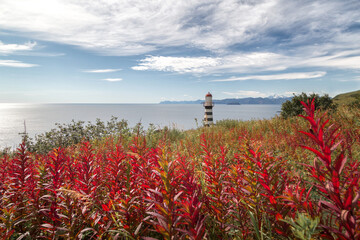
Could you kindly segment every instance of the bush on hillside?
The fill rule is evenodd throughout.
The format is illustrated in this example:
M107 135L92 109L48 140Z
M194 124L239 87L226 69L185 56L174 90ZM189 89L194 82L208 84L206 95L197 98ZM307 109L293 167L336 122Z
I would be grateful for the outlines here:
M84 121L76 121L72 120L72 122L67 124L61 124L57 123L55 128L49 131L35 136L35 139L29 138L27 135L23 136L29 150L38 153L45 154L55 148L62 147L67 147L72 145L77 144L83 141L90 141L96 139L100 139L104 137L113 136L130 136L132 132L135 132L139 126L134 127L134 129L130 128L126 120L118 120L118 118L114 116L106 123L97 118L95 123L88 122L86 125Z
M352 109L360 109L360 96L355 96L355 100L354 100L350 103L346 105Z
M146 144L147 147L155 147L161 138L161 140L175 141L184 137L183 131L173 128L168 127L160 128L151 123L146 129L141 123L137 123L134 127L130 127L127 121L123 119L121 120L113 116L110 121L104 122L97 118L95 122L90 122L86 123L83 121L76 121L72 120L71 123L63 124L56 123L56 127L47 132L35 136L34 140L25 133L22 137L27 147L31 152L36 152L40 154L46 154L56 148L62 147L65 148L86 141L100 141L113 136L114 139L121 139L123 143L131 141L135 136L145 136ZM9 150L5 149L3 153L6 153ZM2 152L0 150L0 157L2 153Z
M306 93L302 93L299 95L295 95L292 99L287 101L282 104L281 112L281 116L284 118L288 118L290 117L297 116L304 113L303 107L301 103L301 101L306 103L309 100L315 99L315 103L316 109L329 110L334 110L336 109L336 105L328 94L323 95L325 96L320 96L317 94L313 93L308 95Z

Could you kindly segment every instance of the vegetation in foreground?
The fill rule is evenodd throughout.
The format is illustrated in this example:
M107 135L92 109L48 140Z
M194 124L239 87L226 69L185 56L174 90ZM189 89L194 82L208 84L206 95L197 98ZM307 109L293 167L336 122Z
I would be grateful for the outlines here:
M139 126L134 130L124 126L120 127L110 134L103 134L107 126L93 130L100 135L95 139L64 137L60 134L52 144L45 141L20 145L15 155L3 154L0 161L0 239L360 239L359 207L360 189L359 163L360 147L360 113L342 106L330 114L315 111L314 103L304 104L305 116L285 119L279 117L269 120L242 122L229 120L218 122L216 126L183 132L171 129L158 130L151 128L146 132ZM79 132L74 122L74 136Z

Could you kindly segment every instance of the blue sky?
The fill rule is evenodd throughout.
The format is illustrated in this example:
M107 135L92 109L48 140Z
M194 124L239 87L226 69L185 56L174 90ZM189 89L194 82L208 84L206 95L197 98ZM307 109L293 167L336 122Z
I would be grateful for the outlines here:
M0 0L0 102L83 103L157 103L164 100L193 100L203 98L209 90L215 99L243 97L263 97L275 95L288 95L304 92L335 95L360 89L360 0L342 0L206 0L182 1L104 0Z

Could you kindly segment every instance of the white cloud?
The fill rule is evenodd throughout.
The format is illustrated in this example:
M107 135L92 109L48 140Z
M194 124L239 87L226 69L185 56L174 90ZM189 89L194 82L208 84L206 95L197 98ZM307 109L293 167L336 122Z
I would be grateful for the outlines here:
M289 61L290 57L283 55L271 52L255 52L251 53L239 53L231 55L225 56L223 59L223 65L218 69L223 71L224 70L232 72L244 72L256 70L257 71L279 71L287 69L289 66Z
M147 70L166 71L170 72L189 73L203 73L208 69L220 65L220 59L216 58L206 57L176 57L154 56L149 56L142 60L141 61L138 66L131 67L134 70L141 70L139 71Z
M332 42L346 46L357 44L359 33L352 33L352 37L341 37L350 35L345 31L360 17L359 8L359 3L355 1L347 2L342 0L320 1L253 0L249 1L221 0L205 0L183 1L172 0L164 1L140 1L126 0L122 1L106 0L91 1L85 0L34 0L30 1L22 0L2 0L0 11L0 29L22 32L27 36L32 36L41 40L53 41L75 45L110 55L130 55L146 53L164 47L190 46L217 52L228 51L227 47L237 44L260 43L264 42L268 43L275 42L280 38L285 38L281 45L311 45L315 43Z
M8 55L16 52L29 51L33 50L37 44L36 42L28 42L24 44L6 44L1 41L0 42L0 55Z
M318 56L307 59L303 59L305 60L299 62L301 65L306 66L311 66L330 67L346 69L360 69L360 55L359 57L360 52L358 51L343 51L332 55L322 56Z
M311 54L307 52L310 49L306 49L305 53L302 52L297 55L291 56L269 52L236 53L219 57L182 57L156 56L149 56L141 60L137 66L132 67L133 70L149 70L175 72L181 73L208 74L213 74L226 72L239 73L246 73L266 71L282 71L291 68L318 67L345 69L360 69L360 51L356 50L348 51L340 51L333 53L324 54L322 51ZM296 73L285 75L274 75L274 78L286 79L314 78L323 76L324 72L317 71L304 75L304 73ZM251 76L260 80L275 80L260 76ZM246 78L237 80L248 80Z
M225 79L222 79L212 80L212 82L224 82L235 81L256 80L285 80L304 79L308 79L317 78L325 76L326 72L299 72L295 73L287 73L283 74L267 75L257 75L241 77L233 77Z
M0 68L1 66L6 67L11 67L26 68L39 66L36 64L24 63L24 62L13 60L0 60Z
M67 55L64 53L59 53L43 52L33 52L31 53L26 53L28 54L23 53L20 55L32 56L47 57L59 57Z
M183 46L196 49L209 50L211 55L194 57L150 56L143 59L138 65L133 67L134 70L147 70L166 71L182 73L211 74L227 72L240 73L247 73L263 71L282 71L289 68L316 67L347 69L360 69L360 52L349 55L340 55L350 49L360 49L360 31L351 31L351 27L360 23L355 21L360 18L360 1L347 2L342 0L322 1L251 0L247 1L223 0L166 1L100 0L96 1L80 0L15 0L1 0L0 17L0 29L36 39L74 45L105 55L116 55L120 56L144 54L164 48L172 48L181 53ZM15 51L25 51L33 47L30 42L22 45L0 43L0 54L8 54Z
M233 97L264 97L268 96L264 93L263 93L256 91L246 91L240 90L236 92L224 92L222 93Z
M287 68L286 62L288 62L289 57L274 53L268 52L255 52L253 53L241 53L219 57L178 57L156 56L149 56L141 60L137 66L132 67L133 70L148 70L163 71L185 73L197 73L212 74L222 72L245 72L254 70L267 71L276 71L283 70Z
M121 78L105 78L107 79L102 79L102 80L110 82L116 82L124 80Z
M82 72L93 73L108 73L120 71L123 69L93 69L91 70L85 70Z

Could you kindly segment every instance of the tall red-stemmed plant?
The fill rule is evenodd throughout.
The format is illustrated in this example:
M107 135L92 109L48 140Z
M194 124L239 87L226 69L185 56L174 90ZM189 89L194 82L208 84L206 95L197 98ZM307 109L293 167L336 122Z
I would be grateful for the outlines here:
M146 190L148 196L149 206L149 210L147 214L152 217L149 220L156 232L160 233L164 239L169 240L178 239L181 235L179 230L181 227L182 221L182 217L180 213L180 196L184 193L179 189L180 183L178 181L182 174L178 169L177 159L172 155L170 151L166 151L165 147L157 149L153 154L157 154L157 166L152 167L157 187Z
M110 195L109 196L111 200L114 200L116 195L119 194L122 189L124 185L124 176L126 172L127 168L126 167L126 159L127 155L126 154L120 145L117 145L115 151L111 151L107 154L106 161L105 171L106 173L105 177L106 181L106 186Z
M79 199L82 200L77 204L81 204L80 209L77 209L79 215L77 220L81 219L82 223L84 229L80 233L80 235L84 233L84 231L89 229L89 232L93 232L94 236L102 229L97 229L97 224L101 217L102 216L95 211L95 206L100 206L102 202L98 194L98 188L101 183L99 180L99 166L95 165L96 161L95 157L94 150L89 142L85 142L80 144L80 152L77 157L75 165L76 175L74 190L78 193L79 196L82 195Z
M76 166L77 178L75 181L77 182L76 186L76 190L77 190L82 194L87 195L91 197L94 197L96 192L97 184L96 180L97 168L94 163L95 159L94 155L94 151L91 146L89 142L84 142L81 146L80 154L78 157Z
M235 153L234 158L235 162L230 166L230 174L229 181L231 184L230 192L229 193L232 198L233 208L231 211L232 225L232 229L236 230L241 237L241 239L247 239L251 233L251 229L249 223L250 219L248 213L248 207L250 203L248 198L251 191L249 191L249 185L246 179L246 166L245 168L246 162L241 152L245 151L242 147L239 153ZM241 145L242 141L238 144Z
M275 158L265 153L261 153L260 151L249 148L249 155L244 156L254 164L251 165L250 173L245 179L251 176L255 178L250 177L253 187L256 181L256 194L260 194L261 198L256 203L258 208L271 222L271 227L270 231L275 230L278 234L287 236L289 233L288 225L280 220L291 214L289 207L283 204L281 197L289 184L289 180L288 173L284 166L286 166L286 161L280 158Z
M205 188L206 197L205 201L207 209L213 217L213 223L208 223L213 225L211 233L213 236L218 238L225 237L230 227L227 220L231 217L232 205L232 200L228 192L230 192L229 179L229 165L227 157L227 148L223 146L219 146L217 150L210 144L206 135L201 135L201 145L203 152L203 164L202 168L204 172L205 176L206 190ZM220 152L216 153L215 154L216 150Z
M47 181L45 185L45 189L48 193L47 195L42 197L46 202L46 203L42 211L45 215L47 219L46 223L42 225L44 229L49 233L49 238L52 239L56 237L58 229L61 225L62 218L60 216L60 205L63 200L61 191L57 191L65 184L65 173L66 167L67 157L63 150L60 146L59 148L53 150L46 159L46 166L45 168L47 173L46 177Z
M321 196L319 203L320 209L328 212L326 219L331 221L323 221L320 225L323 229L322 237L332 239L334 234L338 239L360 239L359 219L355 212L359 208L360 188L359 162L353 161L348 163L343 149L338 149L343 140L339 128L333 124L329 125L329 120L325 114L320 117L316 117L315 112L314 99L310 104L309 100L307 103L302 102L306 115L301 117L309 121L310 127L308 131L300 131L306 136L313 141L313 145L309 146L303 145L302 147L314 153L316 156L312 165L307 166L310 172L311 176L315 181L313 185L319 192Z
M2 199L2 197L6 189L6 187L5 183L7 180L8 179L9 163L10 160L8 154L5 153L0 159L0 199Z
M8 189L6 193L8 202L14 205L16 212L16 218L19 218L19 221L16 225L17 231L22 234L28 234L27 232L28 230L25 222L29 217L30 212L27 205L30 199L30 194L35 186L36 182L35 177L36 173L32 159L31 159L25 143L24 141L17 150L16 156L10 161L9 174Z
M105 167L109 186L109 201L101 206L105 214L101 224L108 225L112 220L113 222L109 229L110 231L120 235L134 239L139 239L144 233L145 229L142 227L145 216L145 208L142 204L141 197L141 189L138 183L138 177L135 173L131 162L135 161L128 156L139 157L135 154L131 155L124 152L123 148L119 145L117 145L115 150L110 151L107 156L107 161L108 165Z
M186 237L192 240L198 240L206 238L206 220L207 216L204 212L205 209L202 201L204 197L201 186L198 179L195 174L195 163L187 160L184 156L177 156L177 162L181 176L179 182L181 183L180 188L183 193L180 197L181 201L181 209L180 209L182 220L184 227L182 230L185 233Z

